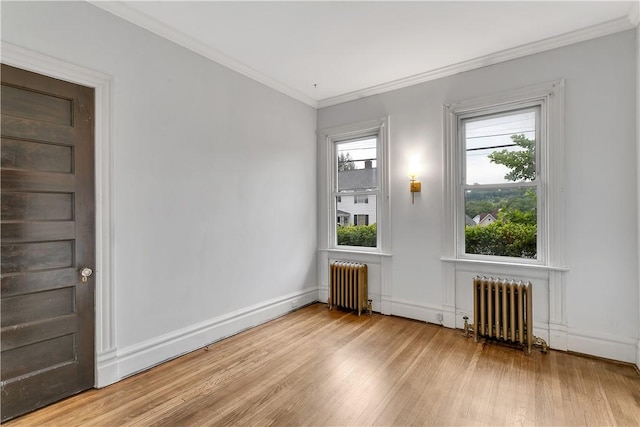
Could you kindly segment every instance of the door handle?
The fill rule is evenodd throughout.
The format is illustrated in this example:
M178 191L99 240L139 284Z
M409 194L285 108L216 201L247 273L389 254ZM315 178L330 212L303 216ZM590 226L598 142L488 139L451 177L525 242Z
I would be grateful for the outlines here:
M82 283L86 283L88 281L88 277L89 277L93 274L93 270L91 268L85 267L80 270L81 279Z

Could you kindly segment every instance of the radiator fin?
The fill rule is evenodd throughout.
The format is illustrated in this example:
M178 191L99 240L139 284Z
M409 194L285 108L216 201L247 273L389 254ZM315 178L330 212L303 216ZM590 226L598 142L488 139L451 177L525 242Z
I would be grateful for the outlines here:
M484 277L476 277L473 282L474 296L474 327L476 342L480 335L522 345L529 354L534 341L532 330L533 326L532 307L532 286L530 282L510 281Z
M368 306L367 264L342 261L335 261L330 264L329 308L340 307L356 311L360 315Z

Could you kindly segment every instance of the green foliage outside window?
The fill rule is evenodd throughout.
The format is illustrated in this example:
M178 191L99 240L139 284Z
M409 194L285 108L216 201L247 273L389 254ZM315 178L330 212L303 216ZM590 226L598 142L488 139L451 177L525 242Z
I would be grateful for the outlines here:
M350 153L340 153L338 157L338 172L355 170L356 166L354 162L351 157Z
M376 223L368 225L357 225L337 226L337 235L338 245L369 247L377 247L377 232Z
M498 212L497 220L487 225L465 226L465 252L469 254L501 256L521 258L537 258L537 195L534 189L518 188L490 190L470 190L465 195L465 214L470 218L474 218L477 214ZM504 177L510 181L532 181L536 178L535 155L535 141L528 139L523 135L511 135L513 143L525 149L521 151L495 151L488 156L492 163L506 165L510 170Z
M524 258L535 258L537 253L537 225L526 218L530 214L519 211L515 211L510 214L514 219L522 220L523 222L506 221L505 215L499 215L499 219L489 225L483 226L465 226L465 235L466 253L470 254L502 256Z

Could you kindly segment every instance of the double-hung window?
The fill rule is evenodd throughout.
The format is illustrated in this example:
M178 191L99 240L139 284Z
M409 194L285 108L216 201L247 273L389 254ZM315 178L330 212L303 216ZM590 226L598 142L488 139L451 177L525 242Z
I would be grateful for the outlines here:
M385 154L386 150L386 119L372 122L328 130L326 135L329 162L328 166L330 179L329 186L329 204L331 222L329 229L329 246L336 249L345 249L382 251L384 238L381 234L381 224L386 224L385 212L388 204L383 196L386 192Z
M515 106L495 113L477 112L459 116L459 131L458 140L462 154L459 159L462 165L460 191L463 201L460 207L464 210L465 222L463 238L465 255L483 255L532 259L538 259L538 222L541 182L537 157L540 152L539 146L542 142L540 103L531 105Z
M562 260L556 255L564 244L561 239L564 217L562 198L562 166L564 158L562 131L562 103L557 99L563 97L563 83L559 82L497 97L446 106L447 189L447 215L451 216L448 229L453 242L448 253L458 259L541 264L549 264Z
M376 210L378 195L377 135L373 134L334 142L335 146L335 180L334 184L335 206L338 211L348 213L348 224L336 226L336 246L377 247ZM374 208L370 210L368 209L369 201ZM371 216L370 220L368 212Z

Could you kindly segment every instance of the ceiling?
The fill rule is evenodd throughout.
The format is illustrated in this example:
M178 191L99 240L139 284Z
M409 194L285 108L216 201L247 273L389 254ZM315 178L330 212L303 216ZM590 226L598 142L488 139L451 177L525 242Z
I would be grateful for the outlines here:
M631 28L638 24L638 1L548 1L411 1L354 1L350 2L324 1L247 2L243 1L120 1L100 2L93 4L315 107L321 107L413 84Z

